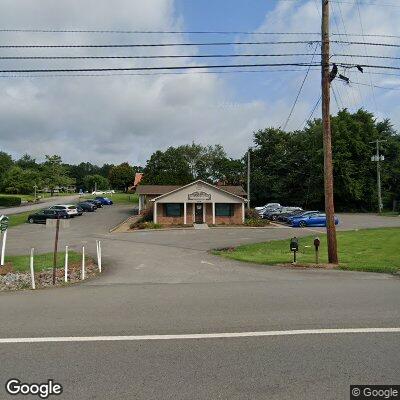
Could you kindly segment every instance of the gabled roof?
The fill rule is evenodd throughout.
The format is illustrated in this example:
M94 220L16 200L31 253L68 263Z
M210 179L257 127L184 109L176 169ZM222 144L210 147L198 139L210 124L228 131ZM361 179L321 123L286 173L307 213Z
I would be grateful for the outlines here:
M221 191L231 195L239 198L243 201L246 201L243 196L247 194L241 186L216 186L202 180L196 180L186 185L180 186L168 186L173 189L171 189L163 193L151 200L154 201L172 193L193 185L197 183L201 183L205 185ZM168 187L164 185L164 188ZM148 186L153 186L152 184ZM145 194L144 192L140 194ZM158 185L153 185L156 186ZM151 193L146 193L149 194Z

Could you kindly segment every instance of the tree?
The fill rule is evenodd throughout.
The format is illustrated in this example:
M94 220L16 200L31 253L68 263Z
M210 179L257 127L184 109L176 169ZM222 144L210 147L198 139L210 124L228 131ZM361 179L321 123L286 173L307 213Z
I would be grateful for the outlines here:
M25 153L21 158L17 160L15 164L17 165L23 169L30 169L35 170L39 169L39 164L37 164L36 159L35 159L31 156L29 154Z
M64 188L73 185L75 182L75 180L67 175L67 169L62 163L62 158L58 155L46 155L46 160L43 165L42 170L42 177L43 183L50 191L52 197L56 188Z
M0 151L0 183L1 185L4 178L5 173L12 167L14 163L12 159L11 155L8 154L2 151Z
M84 177L84 183L85 189L89 191L90 192L94 191L95 189L100 190L104 190L109 189L110 185L108 179L100 175L96 174L94 175L88 175Z
M137 170L126 162L119 165L112 167L109 173L109 179L110 183L113 188L122 190L127 191L129 186L133 184L136 171Z
M24 169L16 165L12 167L5 173L2 185L2 189L7 193L22 194L29 194L33 192L35 184L40 185L40 173L32 169Z

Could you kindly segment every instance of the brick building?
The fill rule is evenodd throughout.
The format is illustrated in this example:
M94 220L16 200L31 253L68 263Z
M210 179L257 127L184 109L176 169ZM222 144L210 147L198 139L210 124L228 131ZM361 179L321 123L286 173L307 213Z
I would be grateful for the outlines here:
M200 180L198 180L187 185L181 186L157 185L138 185L136 192L139 196L139 212L149 208L153 208L153 222L167 225L182 224L205 223L214 225L223 224L241 224L244 222L246 198L248 196L241 186L216 186Z

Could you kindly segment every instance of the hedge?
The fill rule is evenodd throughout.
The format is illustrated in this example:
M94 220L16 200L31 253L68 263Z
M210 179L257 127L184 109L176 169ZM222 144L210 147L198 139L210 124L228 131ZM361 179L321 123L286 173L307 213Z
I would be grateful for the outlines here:
M21 197L13 196L3 196L5 197L0 196L0 206L7 207L17 206L21 205Z

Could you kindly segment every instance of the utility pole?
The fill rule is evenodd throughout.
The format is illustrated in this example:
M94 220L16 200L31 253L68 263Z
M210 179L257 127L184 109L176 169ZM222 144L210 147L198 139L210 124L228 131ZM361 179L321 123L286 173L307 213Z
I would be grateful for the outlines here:
M250 162L251 162L250 158L250 154L251 148L249 147L247 154L248 155L247 158L247 200L248 200L247 204L247 208L250 209L250 175L251 167Z
M331 134L330 111L330 47L329 26L330 22L329 9L329 0L322 0L321 48L322 60L321 58L322 78L322 112L323 134L324 162L324 181L325 203L328 253L328 257L329 263L337 264L338 262L336 231L334 216L334 202L333 179L332 145Z
M377 182L378 204L378 212L381 213L383 209L382 197L381 188L381 169L380 162L385 160L384 159L384 155L380 155L380 143L385 142L387 141L385 140L376 140L369 143L376 143L376 155L371 157L371 161L376 162L377 164Z

